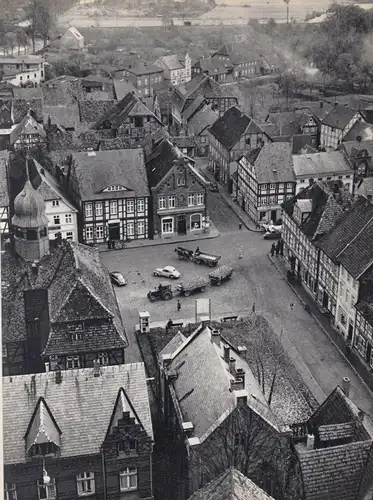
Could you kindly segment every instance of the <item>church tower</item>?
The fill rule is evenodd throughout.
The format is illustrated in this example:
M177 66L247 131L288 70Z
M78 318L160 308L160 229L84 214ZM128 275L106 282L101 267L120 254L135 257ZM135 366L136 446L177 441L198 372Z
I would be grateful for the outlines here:
M40 261L43 257L49 253L48 220L45 214L45 203L43 198L33 187L30 181L28 173L28 164L26 159L27 179L23 189L14 200L14 213L11 223L13 231L15 245L15 249L19 256L28 261Z

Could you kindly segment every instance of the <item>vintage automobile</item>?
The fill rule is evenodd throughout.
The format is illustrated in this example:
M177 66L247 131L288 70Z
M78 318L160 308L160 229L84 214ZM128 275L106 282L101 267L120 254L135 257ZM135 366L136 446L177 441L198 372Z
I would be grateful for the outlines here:
M153 271L154 276L170 278L171 279L178 279L180 276L180 272L175 268L171 266L166 266L163 268L158 268Z
M112 271L114 272L110 272L110 278L112 283L118 286L123 286L127 285L127 282L123 275L120 272L116 271Z

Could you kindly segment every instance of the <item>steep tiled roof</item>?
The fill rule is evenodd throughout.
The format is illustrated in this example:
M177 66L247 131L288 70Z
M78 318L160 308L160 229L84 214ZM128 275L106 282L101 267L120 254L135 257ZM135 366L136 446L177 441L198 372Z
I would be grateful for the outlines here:
M354 438L355 432L356 422L352 421L353 422L349 422L337 424L322 425L318 427L317 433L320 440L323 441L331 441L345 439L349 439Z
M341 217L343 213L343 210L332 195L330 195L327 200L325 206L313 235L313 239L317 239L332 230L335 225ZM301 226L303 230L308 229L313 226L311 216L310 221L306 219L305 223Z
M125 70L138 76L152 73L156 73L163 72L164 70L154 64L150 64L135 60L131 64L123 66L123 67L116 71L118 71Z
M61 432L48 406L43 397L40 397L25 434L26 442L26 450L29 451L31 447L35 444L49 442L59 446L61 445L60 438Z
M80 118L82 122L93 123L97 122L98 118L102 117L106 113L114 106L115 102L114 100L101 100L97 101L88 99L86 100L80 100L79 102Z
M353 157L365 150L369 156L373 157L373 140L367 140L357 141L355 136L354 140L348 141L344 140L338 149L345 151L348 157ZM345 137L346 140L348 134Z
M168 55L160 57L158 61L159 64L155 64L163 68L167 69L171 71L180 69L184 68L184 64L180 62L179 58L177 54L170 54L172 55Z
M56 124L60 125L65 128L75 128L80 121L80 116L78 103L74 105L50 106L43 106L43 110L44 124L48 123L49 117L51 120L51 124Z
M80 195L83 200L99 200L113 198L135 196L140 197L149 196L149 192L147 184L143 150L141 148L133 149L87 152L75 153L73 154L75 174L78 182ZM106 188L114 185L119 185L123 186L127 189L123 191L117 191L101 192Z
M208 73L210 76L218 74L223 74L227 72L227 64L217 58L207 57L199 60L194 66L194 67L201 68L202 71Z
M340 105L338 104L332 108L327 115L323 117L322 124L325 125L336 128L344 129L351 120L356 113L356 111L346 106Z
M320 176L342 174L353 174L353 168L347 160L342 152L338 151L333 151L329 152L323 152L310 155L295 155L293 158L295 176L307 176L310 178L316 178Z
M10 135L10 144L12 145L24 134L28 134L39 135L41 138L46 140L46 133L42 125L36 122L36 121L31 114L25 116L22 120L12 131Z
M360 278L373 264L373 217L368 224L362 228L360 232L356 235L338 255L337 258L340 263L349 273L354 279Z
M292 144L292 153L295 154L301 154L304 147L305 148L306 147L311 148L313 153L317 153L317 150L311 147L312 141L312 137L311 135L303 134L297 134L292 136L291 140Z
M172 103L174 92L167 89L165 90L156 90L155 92L159 107L162 114L171 114L172 107Z
M9 196L8 181L7 164L7 160L6 156L1 156L2 151L1 153L0 151L0 207L8 207L9 205Z
M356 195L360 196L364 196L366 199L369 195L373 200L373 177L370 177L362 179L362 182L359 182L356 187Z
M26 463L25 444L24 437L40 396L44 399L62 434L61 440L60 457L65 458L98 454L109 427L119 392L123 389L147 435L153 438L153 434L147 388L146 376L143 363L134 363L121 365L100 367L100 377L94 377L92 368L62 371L62 381L59 385L55 381L55 372L8 377L4 377L2 386L3 394L4 465ZM66 412L67 401L69 408Z
M162 350L159 354L159 360L161 361L163 356L170 355L178 348L183 344L187 337L185 337L179 330L175 335L170 341Z
M175 89L175 95L180 97L182 101L194 99L198 96L202 96L206 98L215 98L234 97L228 86L222 86L214 80L209 76L204 74L199 74L187 83L180 85Z
M266 123L272 124L274 128L272 134L278 136L290 136L301 133L300 120L300 116L295 112L284 112L270 113L266 119Z
M199 490L192 495L189 500L274 500L268 495L251 480L235 469L229 468L215 479Z
M175 144L179 149L186 148L195 147L196 145L195 141L194 136L178 136L176 137L171 137L170 139L174 145Z
M373 205L365 197L358 197L349 210L345 212L331 232L323 237L318 243L321 249L333 260L337 260L339 255L359 232L373 219Z
M182 113L183 118L187 123L191 118L197 111L199 109L203 106L205 100L204 96L197 96L191 103L186 106Z
M195 113L189 121L189 126L193 128L193 133L197 136L204 132L207 128L211 126L219 117L218 113L212 109L211 105L207 105Z
M11 128L13 124L12 116L11 115L12 103L9 99L9 101L1 101L0 99L0 129L6 128Z
M322 101L318 102L312 101L309 102L305 102L296 106L296 109L300 109L298 110L305 109L311 111L312 115L317 119L318 123L320 123L333 107L333 105L329 103Z
M210 132L226 149L230 150L236 144L252 123L256 123L251 118L236 107L232 105L210 128Z
M194 436L199 438L201 442L209 435L219 419L230 414L235 406L235 395L230 389L230 382L234 377L230 373L227 365L222 357L223 345L221 341L220 347L211 340L211 328L200 326L172 355L172 360L168 368L178 374L173 382L173 386L182 415L183 421L194 423ZM277 429L278 424L268 405L264 396L247 362L235 353L236 363L236 368L242 368L245 372L245 390L249 393L248 406L252 408L271 426Z
M164 138L147 158L146 165L147 176L150 187L154 187L160 182L173 166L173 161L183 157L181 151L168 140Z
M222 46L215 54L220 54L229 56L233 64L238 64L244 62L249 62L259 60L261 60L260 51L254 49L253 44L237 43L230 43Z
M115 78L113 81L115 96L118 102L122 99L130 92L135 93L133 94L138 95L138 91L137 90L133 84L127 80L123 79L119 79Z
M42 195L44 200L48 201L57 199L62 200L72 209L77 212L77 210L72 204L69 200L67 195L52 174L47 170L42 167L36 160L32 160L35 166L38 174L36 179L31 179L34 188Z
M291 151L291 145L288 143L275 143L266 143L258 152L256 148L254 152L249 154L249 160L255 155L255 159L251 160L254 163L255 167L256 176L258 183L296 182L293 167L293 161Z
M356 141L359 136L362 141L373 140L373 125L358 121L351 128L345 136L344 135L343 141Z
M13 99L12 103L13 119L14 123L16 124L20 123L27 113L29 109L31 109L34 117L39 123L43 121L42 98L33 98L32 100L24 99Z

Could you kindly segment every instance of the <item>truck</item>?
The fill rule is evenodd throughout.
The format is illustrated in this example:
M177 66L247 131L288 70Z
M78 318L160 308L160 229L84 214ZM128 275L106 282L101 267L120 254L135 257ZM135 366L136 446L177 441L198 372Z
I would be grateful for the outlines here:
M179 293L187 297L188 296L193 292L198 291L203 292L207 289L206 288L209 283L209 279L205 277L204 277L196 276L198 277L194 277L189 280L185 282L181 282L177 285L177 289Z
M166 283L162 283L158 285L155 290L150 290L147 295L148 299L153 302L157 300L169 300L173 298L173 292L170 284Z
M222 282L223 282L230 279L231 277L233 272L233 268L229 266L225 265L223 265L209 274L209 278L212 285L220 286Z
M218 263L221 258L221 256L205 253L207 252L201 252L198 247L195 251L182 247L176 247L174 251L178 254L178 260L185 260L193 262L197 264L205 264L211 267L215 267Z

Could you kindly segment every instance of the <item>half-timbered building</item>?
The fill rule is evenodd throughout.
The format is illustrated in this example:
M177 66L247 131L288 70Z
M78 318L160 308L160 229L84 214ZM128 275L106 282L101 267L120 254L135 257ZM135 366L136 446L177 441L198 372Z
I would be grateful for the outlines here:
M9 156L7 151L0 151L0 228L1 238L5 238L9 235L10 231L10 201L9 196L8 173L8 158Z
M365 122L365 120L360 112L343 105L337 104L326 114L321 123L320 147L324 148L337 149L346 135L357 121Z
M46 133L42 125L36 121L31 110L29 110L22 120L12 131L10 135L10 146L16 150L29 150L36 147L41 148L46 148Z
M71 165L66 174L66 183L70 194L80 210L78 226L79 230L79 240L88 243L101 243L110 240L143 239L148 237L149 196L143 150L141 148L120 150L93 151L74 153L72 157Z

